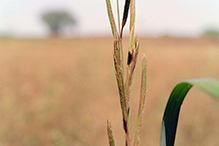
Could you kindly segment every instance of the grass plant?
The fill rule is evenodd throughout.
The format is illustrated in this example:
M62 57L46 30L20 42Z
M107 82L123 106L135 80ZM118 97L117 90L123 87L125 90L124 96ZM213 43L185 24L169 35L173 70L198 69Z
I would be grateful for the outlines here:
M118 24L119 32L117 28L112 11L110 0L106 0L107 8L109 19L111 26L114 39L114 52L113 59L114 57L115 74L117 81L118 89L119 93L123 119L123 126L126 136L126 145L131 146L132 144L131 125L130 102L130 93L133 77L134 70L136 65L139 48L139 40L137 36L134 36L135 18L135 0L126 0L125 2L123 15L122 22L122 26L120 29L120 20L118 20ZM141 127L142 117L145 102L146 84L146 60L144 54L142 61L142 75L141 79L140 100L138 113L137 128L133 144L135 146L137 146L139 142L140 131ZM124 64L122 44L122 38L123 30L127 21L128 14L130 8L130 22L129 47L127 60L127 64L125 66ZM114 146L115 144L109 120L107 125L109 141L110 146ZM120 18L119 15L118 2L117 0L118 19Z
M123 120L123 126L125 133L125 146L138 146L139 144L141 126L144 107L145 102L146 84L146 60L144 54L142 61L142 70L140 96L139 108L138 113L137 128L134 140L132 143L131 121L130 106L130 91L135 67L139 50L139 38L134 36L135 16L135 0L126 0L124 5L124 9L122 22L122 26L120 29L120 20L119 11L118 0L117 1L118 25L119 33L117 28L112 11L110 0L106 0L108 15L111 26L114 42L114 53L113 57L114 59L115 75L117 80L117 84L120 98L120 103L122 112ZM215 79L193 79L191 80L187 80L180 83L174 88L169 98L163 117L161 129L161 133L160 146L173 146L174 144L180 110L183 101L191 87L195 86L219 100L219 82ZM126 23L129 12L130 8L130 19L129 46L126 68L125 70L123 64L124 64L122 44L122 39L123 29ZM111 125L109 121L107 121L107 127L109 142L109 146L115 146L115 143L112 130Z

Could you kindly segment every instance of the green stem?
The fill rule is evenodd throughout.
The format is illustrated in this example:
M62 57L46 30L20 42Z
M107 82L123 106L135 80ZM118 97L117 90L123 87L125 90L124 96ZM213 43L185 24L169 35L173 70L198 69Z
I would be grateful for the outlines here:
M119 33L120 35L121 33L120 22L120 18L119 5L119 0L117 0L117 9L118 21Z

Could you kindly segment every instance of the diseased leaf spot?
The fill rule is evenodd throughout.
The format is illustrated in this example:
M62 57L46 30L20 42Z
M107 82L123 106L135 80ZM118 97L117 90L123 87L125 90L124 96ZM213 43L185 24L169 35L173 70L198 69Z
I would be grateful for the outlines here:
M133 58L133 56L131 52L128 52L128 56L127 65L128 65L132 62Z

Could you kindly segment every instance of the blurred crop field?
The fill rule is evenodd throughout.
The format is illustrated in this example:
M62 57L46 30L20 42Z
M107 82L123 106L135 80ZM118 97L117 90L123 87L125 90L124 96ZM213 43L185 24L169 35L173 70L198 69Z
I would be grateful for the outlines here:
M106 126L107 118L111 121L113 131L115 140L117 146L125 145L125 137L122 125L122 117L114 72L113 59L113 42L112 38L57 39L34 40L32 39L14 39L0 38L0 146L100 146L108 146L108 140ZM146 103L140 142L140 146L158 146L159 144L161 123L165 105L172 90L176 84L185 79L209 77L219 79L219 40L207 38L192 39L184 38L140 38L140 49L138 61L135 72L131 95L131 110L133 129L133 134L135 130L139 99L141 68L141 59L144 53L146 54L148 75ZM183 104L180 115L175 146L214 146L219 145L219 102L209 96L196 88L192 88ZM127 55L128 40L127 38L122 41L126 58Z

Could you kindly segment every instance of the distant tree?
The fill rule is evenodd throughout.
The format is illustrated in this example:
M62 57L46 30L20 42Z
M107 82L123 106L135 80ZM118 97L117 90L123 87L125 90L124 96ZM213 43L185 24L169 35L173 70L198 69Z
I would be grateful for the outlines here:
M217 29L207 29L203 34L203 36L215 37L219 37L219 30Z
M50 11L44 12L41 16L41 18L43 21L48 27L50 31L51 36L60 36L66 27L73 27L76 23L76 19L71 15L67 12L66 11L62 11L52 10L54 11Z

